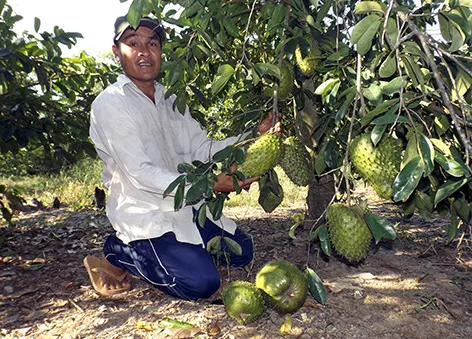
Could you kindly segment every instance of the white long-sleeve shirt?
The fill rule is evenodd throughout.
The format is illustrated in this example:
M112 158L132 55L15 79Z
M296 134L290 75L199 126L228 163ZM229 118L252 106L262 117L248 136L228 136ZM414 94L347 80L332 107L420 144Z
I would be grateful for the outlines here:
M117 81L102 92L92 104L90 136L100 157L104 163L103 176L104 185L108 190L107 204L106 208L108 217L119 238L125 243L135 240L158 237L170 231L174 233L178 241L196 244L204 244L193 220L192 206L186 206L175 212L173 197L163 198L163 192L178 175L177 167L179 163L197 160L205 162L216 152L237 141L235 137L220 141L212 141L187 111L184 116L172 108L175 96L165 99L165 87L155 81L155 105L126 75L120 75ZM233 234L236 228L235 222L222 216L215 224Z

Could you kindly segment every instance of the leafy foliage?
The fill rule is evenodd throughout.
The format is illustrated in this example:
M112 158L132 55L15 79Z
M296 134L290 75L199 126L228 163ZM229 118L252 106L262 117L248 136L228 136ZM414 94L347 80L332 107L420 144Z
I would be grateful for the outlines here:
M374 1L348 2L295 0L291 1L244 1L224 2L215 0L159 2L135 0L130 7L131 17L137 19L152 12L168 24L169 42L165 47L167 59L164 80L169 84L169 93L178 94L176 106L181 108L181 102L188 101L195 112L218 103L231 91L233 102L231 123L226 126L233 132L254 121L266 110L281 112L288 133L300 136L306 146L313 150L316 176L333 173L349 199L350 182L353 178L350 170L349 143L357 135L371 131L376 144L387 133L402 141L405 146L401 168L392 187L394 202L402 207L407 217L417 212L426 217L447 213L452 215L450 241L460 225L470 223L471 199L470 173L472 93L472 52L471 48L472 4L469 0L426 2L420 5L410 1ZM264 94L264 88L280 82L281 66L285 59L291 62L296 75L291 94L287 100L279 100L276 87L271 98ZM312 54L310 49L316 49L317 65L310 77L301 73L293 56L298 46L304 58ZM178 16L174 10L166 11L166 4L178 4L184 8ZM432 26L440 28L441 37L436 37L428 33Z
M40 19L35 19L35 33L24 32L20 37L13 30L14 24L23 18L19 15L15 15L11 7L3 2L0 21L0 95L2 99L0 103L0 149L3 154L9 153L16 154L22 149L30 151L40 148L43 164L49 171L60 169L62 165L74 163L84 152L94 157L95 151L88 138L89 116L91 102L100 91L116 78L116 67L100 63L85 53L73 58L62 57L61 46L70 47L82 36L80 33L66 32L56 26L53 32L40 32Z

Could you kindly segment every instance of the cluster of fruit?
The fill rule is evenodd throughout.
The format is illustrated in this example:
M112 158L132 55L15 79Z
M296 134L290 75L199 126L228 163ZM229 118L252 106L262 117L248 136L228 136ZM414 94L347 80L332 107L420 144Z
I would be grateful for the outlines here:
M283 169L287 176L294 184L302 187L308 185L313 174L311 167L311 163L309 159L309 155L305 147L297 137L289 136L284 140L276 134L267 134L262 136L250 145L246 151L246 156L244 162L237 168L248 177L253 176L260 177L278 165ZM283 200L283 190L281 186L278 182L268 182L268 189L264 189L264 184L260 186L261 192L259 202L266 212L272 212Z
M307 297L308 287L306 275L290 262L283 260L275 260L268 263L258 272L254 283L238 280L231 283L222 290L222 298L227 314L240 324L248 324L260 318L264 312L266 303L281 313L292 313L296 311L304 304Z

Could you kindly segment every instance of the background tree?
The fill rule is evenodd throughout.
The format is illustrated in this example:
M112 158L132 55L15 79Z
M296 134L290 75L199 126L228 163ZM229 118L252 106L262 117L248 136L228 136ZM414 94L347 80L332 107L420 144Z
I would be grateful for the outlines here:
M1 174L28 174L57 172L63 167L74 163L84 155L97 156L88 136L90 104L101 90L117 78L117 65L99 62L84 52L77 56L68 58L62 56L61 46L70 47L81 37L80 33L66 32L56 26L53 32L40 32L40 19L35 19L35 33L25 32L19 35L13 31L14 24L23 18L14 14L13 9L4 1L0 1L0 124ZM19 193L0 184L0 208L4 217L10 222L12 210L22 203Z

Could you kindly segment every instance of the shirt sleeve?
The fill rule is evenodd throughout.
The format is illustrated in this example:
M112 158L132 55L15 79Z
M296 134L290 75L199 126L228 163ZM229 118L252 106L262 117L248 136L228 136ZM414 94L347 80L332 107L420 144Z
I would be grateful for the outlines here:
M192 160L199 160L203 162L210 161L213 154L224 148L241 140L249 133L243 134L239 136L226 138L222 140L215 141L207 137L207 132L202 129L200 125L190 114L188 108L183 118L187 127L189 138L186 142L184 138L179 139L183 142L185 142L187 147L191 147L192 151L191 154Z
M130 115L117 100L103 100L99 103L95 102L92 105L90 135L98 152L104 153L108 159L104 159L105 165L119 168L129 180L137 189L155 193L162 194L171 182L177 178L180 173L171 171L161 168L154 164L146 153L146 149L142 139L140 137L139 129L133 119Z

